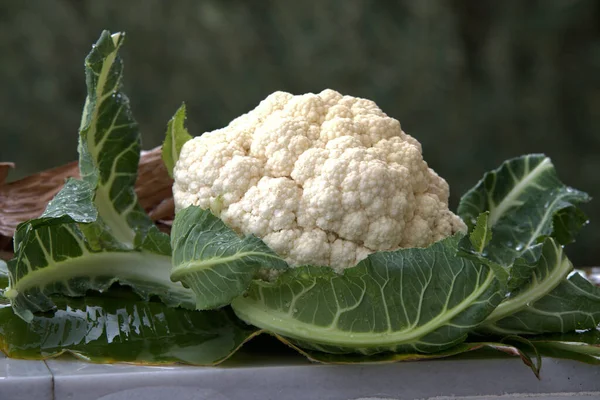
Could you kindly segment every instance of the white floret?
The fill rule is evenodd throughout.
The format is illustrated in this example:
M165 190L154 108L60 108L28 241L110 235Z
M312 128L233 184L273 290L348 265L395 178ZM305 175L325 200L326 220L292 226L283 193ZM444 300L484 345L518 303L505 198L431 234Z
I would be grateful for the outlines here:
M387 116L373 101L343 95L331 89L320 93L297 96L282 92L274 93L261 102L254 110L237 118L226 127L190 140L184 145L174 171L174 197L177 211L192 204L212 209L233 229L243 234L255 234L292 265L328 265L338 270L352 266L373 252L408 247L423 247L466 228L462 220L448 210L449 185L423 161L420 142L403 132L398 121Z

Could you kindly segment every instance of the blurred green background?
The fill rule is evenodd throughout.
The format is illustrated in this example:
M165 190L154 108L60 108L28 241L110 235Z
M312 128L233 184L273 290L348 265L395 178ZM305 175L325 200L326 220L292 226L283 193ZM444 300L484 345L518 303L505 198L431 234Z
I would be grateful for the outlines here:
M12 179L76 159L76 133L85 96L83 59L103 29L128 32L123 54L126 66L125 87L142 130L145 149L160 145L167 121L183 100L188 104L190 129L195 135L226 125L231 119L249 110L275 89L297 94L331 88L346 94L374 99L386 113L400 120L404 129L423 143L425 160L451 184L451 207L456 208L458 197L481 177L482 173L510 157L531 152L544 152L552 158L564 182L592 194L597 200L584 208L593 222L568 252L577 266L600 265L600 109L600 0L439 0L385 1L353 0L255 1L233 0L193 1L130 0L126 1L62 0L16 1L0 0L0 160L17 162L18 169L11 175Z

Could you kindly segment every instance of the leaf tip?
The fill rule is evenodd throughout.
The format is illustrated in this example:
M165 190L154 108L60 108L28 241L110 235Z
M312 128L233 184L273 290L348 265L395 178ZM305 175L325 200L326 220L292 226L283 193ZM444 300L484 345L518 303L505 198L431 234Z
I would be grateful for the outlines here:
M186 111L186 105L184 101L167 124L167 129L165 139L163 143L161 155L169 176L173 179L173 170L178 159L183 145L193 137L191 136L185 127Z
M117 32L113 34L112 33L111 37L116 48L120 43L121 41L125 36L125 32Z

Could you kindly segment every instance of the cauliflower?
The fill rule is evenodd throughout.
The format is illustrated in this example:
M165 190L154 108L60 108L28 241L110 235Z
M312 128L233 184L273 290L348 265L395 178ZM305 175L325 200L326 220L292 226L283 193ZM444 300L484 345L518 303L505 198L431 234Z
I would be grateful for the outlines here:
M254 110L232 121L227 127L206 133L185 143L175 166L173 194L177 211L192 205L211 209L230 227L240 233L256 235L292 265L327 265L339 271L355 264L373 252L400 248L425 247L458 231L467 231L464 222L448 209L449 186L423 161L421 144L402 130L398 120L388 117L373 101L344 95L332 90L325 90L318 94L293 95L285 92L275 92L262 101Z

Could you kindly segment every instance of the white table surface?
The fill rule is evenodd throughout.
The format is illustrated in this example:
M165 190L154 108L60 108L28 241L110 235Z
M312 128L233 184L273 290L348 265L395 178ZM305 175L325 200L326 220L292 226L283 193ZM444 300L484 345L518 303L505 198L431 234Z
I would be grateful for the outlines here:
M387 399L502 399L531 398L557 400L600 399L600 367L564 360L544 359L541 380L537 379L531 371L515 358L477 359L449 359L377 365L328 365L312 364L300 357L287 355L281 358L241 355L237 360L215 367L196 367L184 366L162 367L137 366L122 364L104 365L87 363L68 358L44 361L27 361L10 359L0 356L0 399L73 400L173 400L177 399L212 400L254 400L321 399L326 400Z

